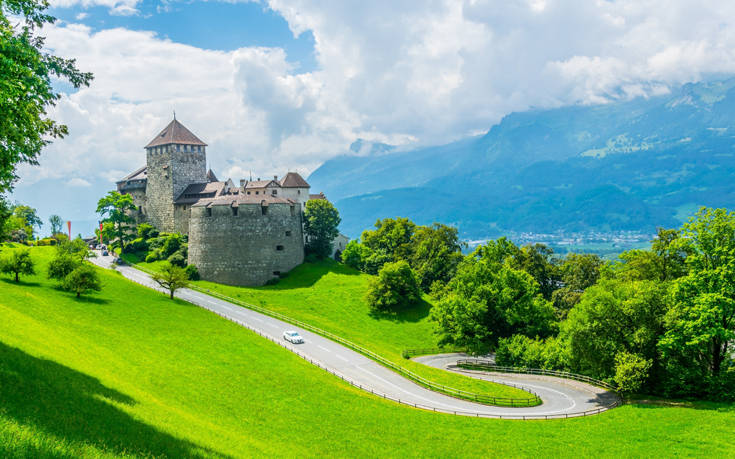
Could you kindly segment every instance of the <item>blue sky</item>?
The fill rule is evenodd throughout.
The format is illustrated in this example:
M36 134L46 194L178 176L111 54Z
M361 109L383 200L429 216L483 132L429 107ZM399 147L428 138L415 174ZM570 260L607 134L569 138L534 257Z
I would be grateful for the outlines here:
M314 39L311 31L306 31L295 37L284 18L268 7L254 2L240 3L195 1L191 2L165 2L145 0L137 5L137 13L128 15L110 14L110 9L105 6L85 7L79 4L66 8L51 8L50 13L60 20L88 25L94 31L112 28L154 31L162 38L204 49L230 51L243 47L279 47L285 50L289 60L297 71L313 71L317 66L314 56Z
M735 74L735 3L718 0L667 0L665 9L659 0L592 1L588 0L285 0L181 2L153 2L146 0L50 0L59 23L43 28L47 47L59 56L76 59L79 68L96 76L90 87L72 91L61 82L56 86L66 93L48 114L68 126L70 135L44 148L38 166L23 165L12 198L36 207L44 220L53 212L75 222L95 222L95 201L115 186L114 182L145 163L143 146L170 121L174 109L180 121L208 144L208 163L219 178L266 177L295 170L306 177L326 160L350 152L349 146L361 138L365 147L356 154L371 154L370 142L396 145L398 150L447 142L484 132L510 112L575 104L592 104L665 93L673 86L699 81L709 74Z

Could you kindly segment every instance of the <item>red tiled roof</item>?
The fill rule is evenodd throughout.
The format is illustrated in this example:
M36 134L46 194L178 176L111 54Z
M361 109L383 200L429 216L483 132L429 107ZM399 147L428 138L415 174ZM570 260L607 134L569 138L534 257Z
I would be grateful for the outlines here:
M171 144L182 144L206 146L206 144L199 139L190 131L174 118L145 148Z

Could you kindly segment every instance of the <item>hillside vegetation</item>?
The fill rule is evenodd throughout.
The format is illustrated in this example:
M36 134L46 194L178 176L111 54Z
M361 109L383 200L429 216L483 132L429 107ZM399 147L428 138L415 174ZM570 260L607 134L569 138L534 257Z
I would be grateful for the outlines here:
M27 277L17 284L5 276L0 279L0 410L0 455L28 457L234 456L238 457L411 456L427 457L509 455L584 455L605 456L666 454L725 456L735 454L735 439L730 435L735 425L732 405L704 403L674 405L634 404L597 416L564 421L529 422L466 418L411 409L372 396L350 386L253 333L204 310L141 287L121 278L117 273L100 271L104 290L81 300L57 288L41 274ZM40 247L31 252L42 274L53 249Z

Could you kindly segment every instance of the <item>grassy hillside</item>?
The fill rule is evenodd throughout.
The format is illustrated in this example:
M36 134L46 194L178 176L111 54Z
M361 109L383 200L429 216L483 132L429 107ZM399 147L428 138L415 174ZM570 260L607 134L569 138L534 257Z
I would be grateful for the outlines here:
M402 351L406 349L437 347L432 324L428 316L431 305L428 296L422 304L396 315L372 315L364 298L370 276L330 260L315 263L306 263L297 267L276 285L251 288L229 286L205 281L194 282L200 287L278 312L331 332L369 349L398 364L437 383L472 392L499 397L525 398L529 396L527 392L426 366L403 358ZM156 270L161 262L141 263L144 268Z
M101 272L104 291L79 300L57 288L42 275L30 276L18 284L3 276L0 281L0 456L42 457L219 456L321 457L428 456L550 455L631 456L673 455L732 456L735 452L735 410L732 405L702 403L667 407L647 404L629 405L598 416L570 420L522 422L457 417L412 409L365 394L245 329L204 310L137 286L114 272ZM37 248L32 253L42 267L52 248Z

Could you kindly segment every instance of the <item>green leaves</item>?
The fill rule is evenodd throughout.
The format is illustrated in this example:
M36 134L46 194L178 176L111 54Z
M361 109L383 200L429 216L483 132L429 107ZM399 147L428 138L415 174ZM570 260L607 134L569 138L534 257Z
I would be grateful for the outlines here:
M332 251L331 241L339 234L338 229L341 219L337 210L329 201L322 199L307 201L304 213L304 228L307 238L307 251L323 258L330 256Z
M0 159L0 192L12 189L12 184L17 178L15 168L19 163L38 164L38 156L42 148L51 142L51 138L60 138L67 134L67 128L46 117L47 109L55 104L60 95L53 90L51 78L55 77L67 81L75 87L87 86L92 78L91 74L77 71L74 60L65 59L44 52L44 39L34 35L35 29L46 23L52 23L55 19L43 12L48 8L48 1L12 0L0 0L0 105ZM15 28L7 18L8 13L25 17L25 25Z

